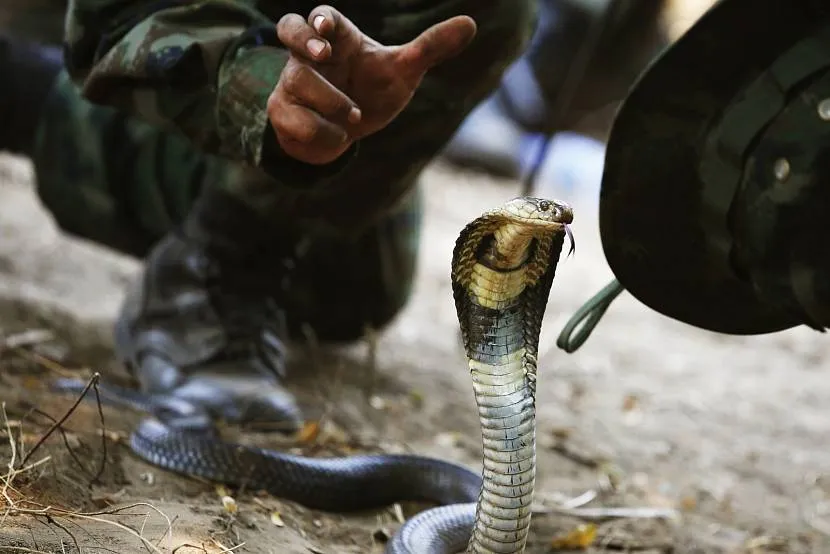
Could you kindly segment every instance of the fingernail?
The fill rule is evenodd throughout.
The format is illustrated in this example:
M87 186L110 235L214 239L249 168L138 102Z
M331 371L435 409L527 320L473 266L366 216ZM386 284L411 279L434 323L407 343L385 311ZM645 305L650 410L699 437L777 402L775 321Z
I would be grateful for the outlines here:
M319 32L321 32L321 28L324 21L325 21L325 17L323 15L319 15L314 18L313 23L313 27Z
M324 50L325 46L324 42L316 38L308 39L307 47L311 53L315 56L317 56Z
M348 121L353 124L356 124L360 122L362 115L361 111L358 107L353 107L350 111L348 115Z

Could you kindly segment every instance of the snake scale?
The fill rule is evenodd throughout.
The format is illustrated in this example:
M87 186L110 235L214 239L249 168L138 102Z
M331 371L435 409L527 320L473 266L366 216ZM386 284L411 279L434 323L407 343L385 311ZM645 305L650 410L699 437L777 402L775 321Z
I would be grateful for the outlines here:
M483 469L481 475L459 465L418 455L381 454L331 458L310 458L224 442L198 408L176 398L152 396L111 385L101 385L102 400L155 415L141 421L130 437L130 446L135 455L161 468L235 486L251 486L317 510L341 512L378 508L402 501L427 501L440 504L409 519L387 545L386 554L455 554L462 551L478 554L512 554L524 552L530 524L535 477L535 396L539 334L558 260L574 214L564 202L520 196L466 224L455 244L452 261L452 290L480 419L483 444ZM75 380L59 380L54 387L63 392L82 390L85 384Z

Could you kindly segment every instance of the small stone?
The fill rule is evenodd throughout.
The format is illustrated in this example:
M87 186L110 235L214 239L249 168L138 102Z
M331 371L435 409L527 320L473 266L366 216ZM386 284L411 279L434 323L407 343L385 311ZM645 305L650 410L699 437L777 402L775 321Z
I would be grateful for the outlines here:
M234 498L227 496L222 496L221 500L224 510L229 514L236 514L238 511L238 506Z

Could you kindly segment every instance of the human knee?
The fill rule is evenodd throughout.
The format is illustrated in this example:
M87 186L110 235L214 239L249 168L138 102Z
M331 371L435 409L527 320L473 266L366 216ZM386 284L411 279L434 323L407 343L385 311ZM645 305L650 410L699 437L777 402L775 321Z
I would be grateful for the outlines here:
M317 338L326 342L347 342L356 340L365 334L367 328L380 329L390 324L407 304L411 296L416 272L422 219L420 190L415 190L405 201L401 207L354 240L321 240L312 246L296 263L294 278L289 278L290 297L286 306L290 326L294 334L312 330Z

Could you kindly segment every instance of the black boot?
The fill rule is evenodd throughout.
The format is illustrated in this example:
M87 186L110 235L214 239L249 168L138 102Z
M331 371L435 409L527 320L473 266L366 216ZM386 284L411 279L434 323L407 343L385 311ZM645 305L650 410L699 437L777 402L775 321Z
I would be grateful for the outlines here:
M16 154L30 155L36 134L42 110L56 77L62 68L62 54L60 48L41 46L35 43L0 34L0 151L9 151Z
M145 392L170 394L189 400L209 410L214 417L236 423L257 423L288 431L296 429L302 419L292 396L279 385L285 359L283 318L276 302L280 292L280 281L291 253L276 244L274 231L237 200L224 193L212 191L204 194L180 229L164 238L148 256L143 274L128 295L116 326L117 354L128 366Z

